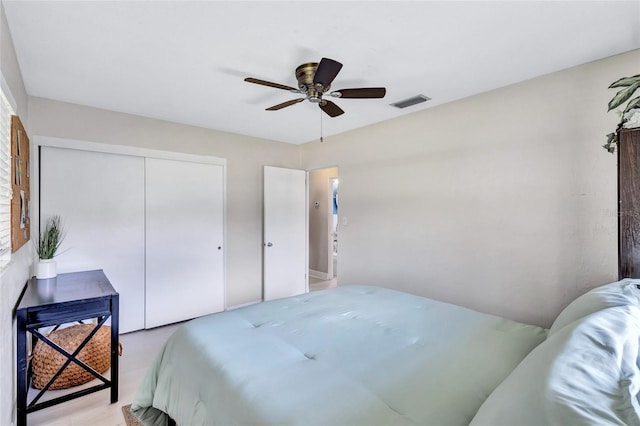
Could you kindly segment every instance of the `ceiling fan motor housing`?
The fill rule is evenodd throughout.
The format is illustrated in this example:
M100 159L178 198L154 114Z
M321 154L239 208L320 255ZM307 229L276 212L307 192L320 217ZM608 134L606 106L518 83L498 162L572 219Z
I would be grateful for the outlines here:
M313 103L320 103L323 93L331 87L322 87L322 85L314 85L314 77L319 63L311 62L301 65L296 68L295 74L298 84L299 89L306 94L309 101Z

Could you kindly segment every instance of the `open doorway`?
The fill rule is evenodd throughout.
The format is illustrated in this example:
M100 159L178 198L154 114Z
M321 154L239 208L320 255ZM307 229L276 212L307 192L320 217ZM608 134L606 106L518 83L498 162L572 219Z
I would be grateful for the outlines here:
M336 278L337 282L337 267L338 245L338 189L339 181L338 176L330 179L331 184L332 196L332 225L331 229L332 247L331 254L332 258L331 262L332 266L330 274L331 276Z
M338 240L339 236L338 227L338 214L339 204L338 197L339 183L337 167L314 170L309 172L309 291L321 290L337 286L338 266Z

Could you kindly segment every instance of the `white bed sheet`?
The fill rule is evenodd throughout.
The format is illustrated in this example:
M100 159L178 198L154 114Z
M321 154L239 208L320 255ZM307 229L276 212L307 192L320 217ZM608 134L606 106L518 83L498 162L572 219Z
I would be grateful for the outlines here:
M334 289L267 302L194 320L177 330L150 369L133 403L134 413L149 425L166 424L166 412L180 425L414 425L468 425L483 402L528 353L546 338L546 330L429 299L378 287L345 286Z

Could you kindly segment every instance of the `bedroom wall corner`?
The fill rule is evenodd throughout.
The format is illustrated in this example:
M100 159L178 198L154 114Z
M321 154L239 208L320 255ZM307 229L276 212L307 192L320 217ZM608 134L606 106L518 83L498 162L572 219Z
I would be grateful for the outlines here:
M0 272L0 343L0 401L0 425L15 425L15 408L16 404L15 373L15 321L13 317L13 310L24 285L31 274L31 268L36 254L30 241L12 255L11 261L5 269ZM28 100L11 35L5 15L4 6L0 1L0 71L17 106L17 112L28 133L30 132L28 113Z
M605 108L615 92L607 86L620 77L637 74L640 50L635 50L417 112L368 127L325 138L324 143L311 142L301 146L303 167L311 169L337 163L340 168L340 223L348 216L348 225L340 227L340 284L366 284L394 288L528 323L548 327L561 309L576 297L594 287L617 280L616 158L602 149L606 134L615 129L618 117Z

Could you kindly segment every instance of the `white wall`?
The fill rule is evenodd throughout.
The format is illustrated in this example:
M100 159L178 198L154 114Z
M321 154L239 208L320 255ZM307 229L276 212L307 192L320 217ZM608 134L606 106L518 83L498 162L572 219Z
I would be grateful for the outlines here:
M310 169L337 164L340 170L340 284L369 284L399 289L546 327L569 301L593 287L617 279L616 158L601 148L605 134L614 130L619 117L606 111L607 102L616 93L606 87L619 77L637 74L640 63L640 50L552 74L350 132L301 146L303 167ZM341 225L346 215L348 226Z
M15 407L15 323L12 319L12 311L23 287L31 273L30 269L36 254L31 243L28 243L12 255L12 259L7 268L0 273L0 425L12 425ZM24 126L29 134L29 122L27 112L27 96L6 19L3 6L0 2L0 70L17 104L18 113Z

